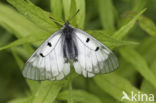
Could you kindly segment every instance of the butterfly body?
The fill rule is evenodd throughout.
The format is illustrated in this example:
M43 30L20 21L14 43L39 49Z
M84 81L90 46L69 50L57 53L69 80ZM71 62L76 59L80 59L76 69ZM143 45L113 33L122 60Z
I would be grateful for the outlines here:
M68 60L73 59L71 60L76 60L76 59L78 55L77 45L74 32L74 28L73 28L70 26L69 25L67 21L65 25L65 26L62 31L63 50L64 58L66 58L66 62L68 62Z
M77 73L84 76L85 77L92 77L96 75L96 74L107 73L111 72L115 70L116 70L119 65L117 57L116 57L112 51L103 44L87 33L79 29L75 28L71 26L66 22L64 27L60 30L56 32L45 41L33 54L28 60L25 64L23 71L23 76L29 79L38 80L60 80L62 79L70 73L70 62L68 61L72 60L73 65Z

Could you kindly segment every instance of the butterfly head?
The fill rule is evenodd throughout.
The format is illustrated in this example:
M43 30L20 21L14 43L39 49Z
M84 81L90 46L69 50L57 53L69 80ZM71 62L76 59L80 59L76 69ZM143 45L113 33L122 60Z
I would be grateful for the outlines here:
M70 26L68 21L66 21L63 28L63 33L66 33L64 34L68 33L72 33L73 30L74 29Z
M67 20L65 23L65 27L68 27L69 26L69 22Z

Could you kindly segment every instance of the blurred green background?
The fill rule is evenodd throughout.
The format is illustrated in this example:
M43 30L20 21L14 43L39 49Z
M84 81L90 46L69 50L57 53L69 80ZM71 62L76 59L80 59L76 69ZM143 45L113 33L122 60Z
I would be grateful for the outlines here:
M30 0L0 0L0 103L76 103L134 103L149 103L149 101L135 101L121 100L124 90L130 97L132 91L135 93L143 93L156 95L156 24L155 26L156 18L156 0ZM50 81L44 81L42 82L23 79L21 72L24 63L28 59L37 47L49 36L60 28L54 21L63 26L65 20L68 20L80 8L80 12L70 21L73 26L80 28L87 32L103 43L115 52L119 59L120 63L120 67L114 73L99 75L89 79L76 75L75 71L70 74L72 78L72 91L68 84L68 80L66 77L64 80L52 82ZM57 20L52 20L48 17L52 17Z

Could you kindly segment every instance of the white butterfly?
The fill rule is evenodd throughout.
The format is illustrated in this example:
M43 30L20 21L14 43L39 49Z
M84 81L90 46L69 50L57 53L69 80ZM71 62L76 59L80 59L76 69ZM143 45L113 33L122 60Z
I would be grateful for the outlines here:
M64 27L60 30L56 32L45 41L33 54L28 60L25 65L23 71L23 76L26 78L34 80L60 80L70 73L70 62L68 61L72 60L75 70L77 73L82 75L85 77L92 77L100 73L108 73L114 71L119 65L117 58L113 53L112 51L107 48L107 47L87 33L79 29L71 27L68 23L69 22L66 22Z

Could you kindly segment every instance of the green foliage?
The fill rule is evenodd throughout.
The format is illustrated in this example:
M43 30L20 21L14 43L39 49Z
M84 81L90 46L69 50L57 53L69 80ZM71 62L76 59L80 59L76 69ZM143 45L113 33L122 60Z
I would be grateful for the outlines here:
M73 90L72 92L73 96L73 100L76 102L87 103L102 103L102 101L96 96L90 93L85 92L87 91L81 90ZM59 100L65 100L65 102L68 98L68 91L64 91L60 93L58 97Z
M114 14L115 16L114 12L114 8L112 2L112 0L98 0L99 8L100 16L103 28L106 30L111 31L111 32L115 30L115 25L113 24L115 24L114 20L115 18Z
M146 17L143 17L143 16L139 18L139 23L140 27L150 35L152 36L156 35L156 27L155 23L151 21L151 20Z
M154 22L156 19L149 19L155 17L155 6L149 5L150 4L156 4L156 1L149 0L121 0L117 1L113 0L47 0L43 1L41 0L9 0L0 3L0 50L0 65L1 63L0 78L1 82L0 87L0 103L60 103L64 102L73 103L126 103L130 101L126 100L121 101L124 90L130 97L132 91L136 93L151 93L156 95L156 58L156 36L156 26ZM36 48L53 33L59 29L61 25L63 26L65 21L69 21L72 26L83 29L111 49L116 51L116 53L120 61L120 66L117 71L109 74L103 74L95 76L93 79L87 79L77 75L73 69L69 76L63 80L59 81L36 81L24 79L21 74L22 69L26 60L31 56L34 51L34 47ZM80 12L74 18L73 16L79 8ZM95 30L86 30L86 28L90 28L91 25ZM135 101L135 103L143 103L141 102Z

